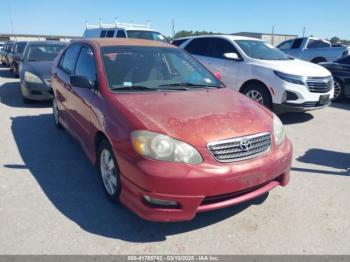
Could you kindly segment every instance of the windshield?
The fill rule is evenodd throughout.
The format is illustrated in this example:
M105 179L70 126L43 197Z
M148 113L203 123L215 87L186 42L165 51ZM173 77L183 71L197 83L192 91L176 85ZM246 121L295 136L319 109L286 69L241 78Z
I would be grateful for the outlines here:
M133 30L127 30L128 38L132 38L141 39L158 41L167 42L166 38L162 35L160 33L151 31Z
M182 50L175 48L168 48L136 46L119 46L117 47L105 47L101 48L108 83L110 89L126 89L133 86L143 87L151 89L169 89L176 86L179 88L196 88L200 87L211 88L221 87L221 82L214 77L207 69Z
M58 45L52 44L44 44L40 45L30 45L28 48L27 54L26 55L26 59L29 61L53 61L59 53L66 46L63 44L56 44Z
M290 58L280 50L265 42L256 40L237 40L235 41L248 57L255 59L264 60L290 60Z

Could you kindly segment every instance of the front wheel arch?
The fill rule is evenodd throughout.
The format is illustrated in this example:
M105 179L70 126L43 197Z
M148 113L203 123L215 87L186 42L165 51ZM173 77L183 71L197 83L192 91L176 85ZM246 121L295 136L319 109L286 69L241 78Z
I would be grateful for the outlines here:
M263 89L265 90L266 94L268 97L268 102L266 105L267 108L272 109L273 106L272 95L270 90L262 81L253 79L254 80L249 80L244 83L239 90L240 93L245 94L246 90L250 88L252 86L258 86Z

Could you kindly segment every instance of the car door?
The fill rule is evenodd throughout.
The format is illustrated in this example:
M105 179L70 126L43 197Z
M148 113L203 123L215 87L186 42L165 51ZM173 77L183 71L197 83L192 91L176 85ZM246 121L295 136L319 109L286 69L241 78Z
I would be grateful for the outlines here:
M52 80L52 85L55 92L55 98L59 107L62 121L67 130L74 136L77 130L74 128L73 113L72 91L72 87L70 84L70 76L75 73L75 68L78 56L79 56L81 48L81 44L73 44L66 49L53 73Z
M231 42L225 39L221 38L213 38L212 37L208 55L211 59L209 66L211 67L212 71L219 71L222 76L222 81L227 85L238 90L239 88L239 79L241 75L240 73L242 69L242 64L243 59L238 51ZM235 53L239 59L237 60L229 59L224 56L228 53Z
M93 129L91 125L91 109L92 105L97 89L84 88L72 86L70 106L72 109L72 116L76 130L77 136L83 148L89 156L89 152L92 152L93 140L94 135L92 131ZM82 76L89 80L91 84L92 83L97 84L97 74L95 58L93 48L87 45L83 45L81 49L80 53L78 57L75 69L74 74L78 76Z
M218 68L214 68L212 63L212 59L209 55L210 43L210 39L205 37L200 37L202 38L196 38L191 40L184 48L185 50L191 54L199 61L211 71L214 73L214 72L218 70Z

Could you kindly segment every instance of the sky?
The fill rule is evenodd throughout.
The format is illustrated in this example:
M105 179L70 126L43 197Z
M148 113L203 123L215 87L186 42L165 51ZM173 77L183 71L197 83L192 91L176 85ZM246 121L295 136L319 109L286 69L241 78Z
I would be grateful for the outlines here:
M350 39L350 21L349 16L350 0L295 0L291 1L269 0L180 0L173 1L161 0L33 0L0 0L0 33L48 34L82 36L86 21L92 24L98 24L101 16L104 23L113 23L116 16L120 22L146 23L149 19L152 27L167 36L171 36L172 29L171 22L174 18L176 31L183 30L213 31L222 33L249 32L258 32L271 33L273 25L276 33L302 35L304 25L306 29L306 34L324 38L330 38L336 35L342 39Z

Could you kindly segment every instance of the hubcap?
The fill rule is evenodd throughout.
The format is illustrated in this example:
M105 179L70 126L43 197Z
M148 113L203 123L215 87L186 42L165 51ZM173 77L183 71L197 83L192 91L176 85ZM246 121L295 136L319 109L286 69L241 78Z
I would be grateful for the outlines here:
M59 111L57 105L56 100L53 100L53 112L55 124L58 125L59 123Z
M117 178L116 169L113 157L109 150L105 149L101 152L100 161L100 166L102 178L105 188L109 195L113 195L116 193L117 187Z
M255 90L250 90L250 91L246 93L246 97L247 96L253 100L261 104L264 104L264 101L262 95L259 91Z
M340 96L341 92L341 86L339 82L337 81L335 81L334 84L334 99L336 99Z

